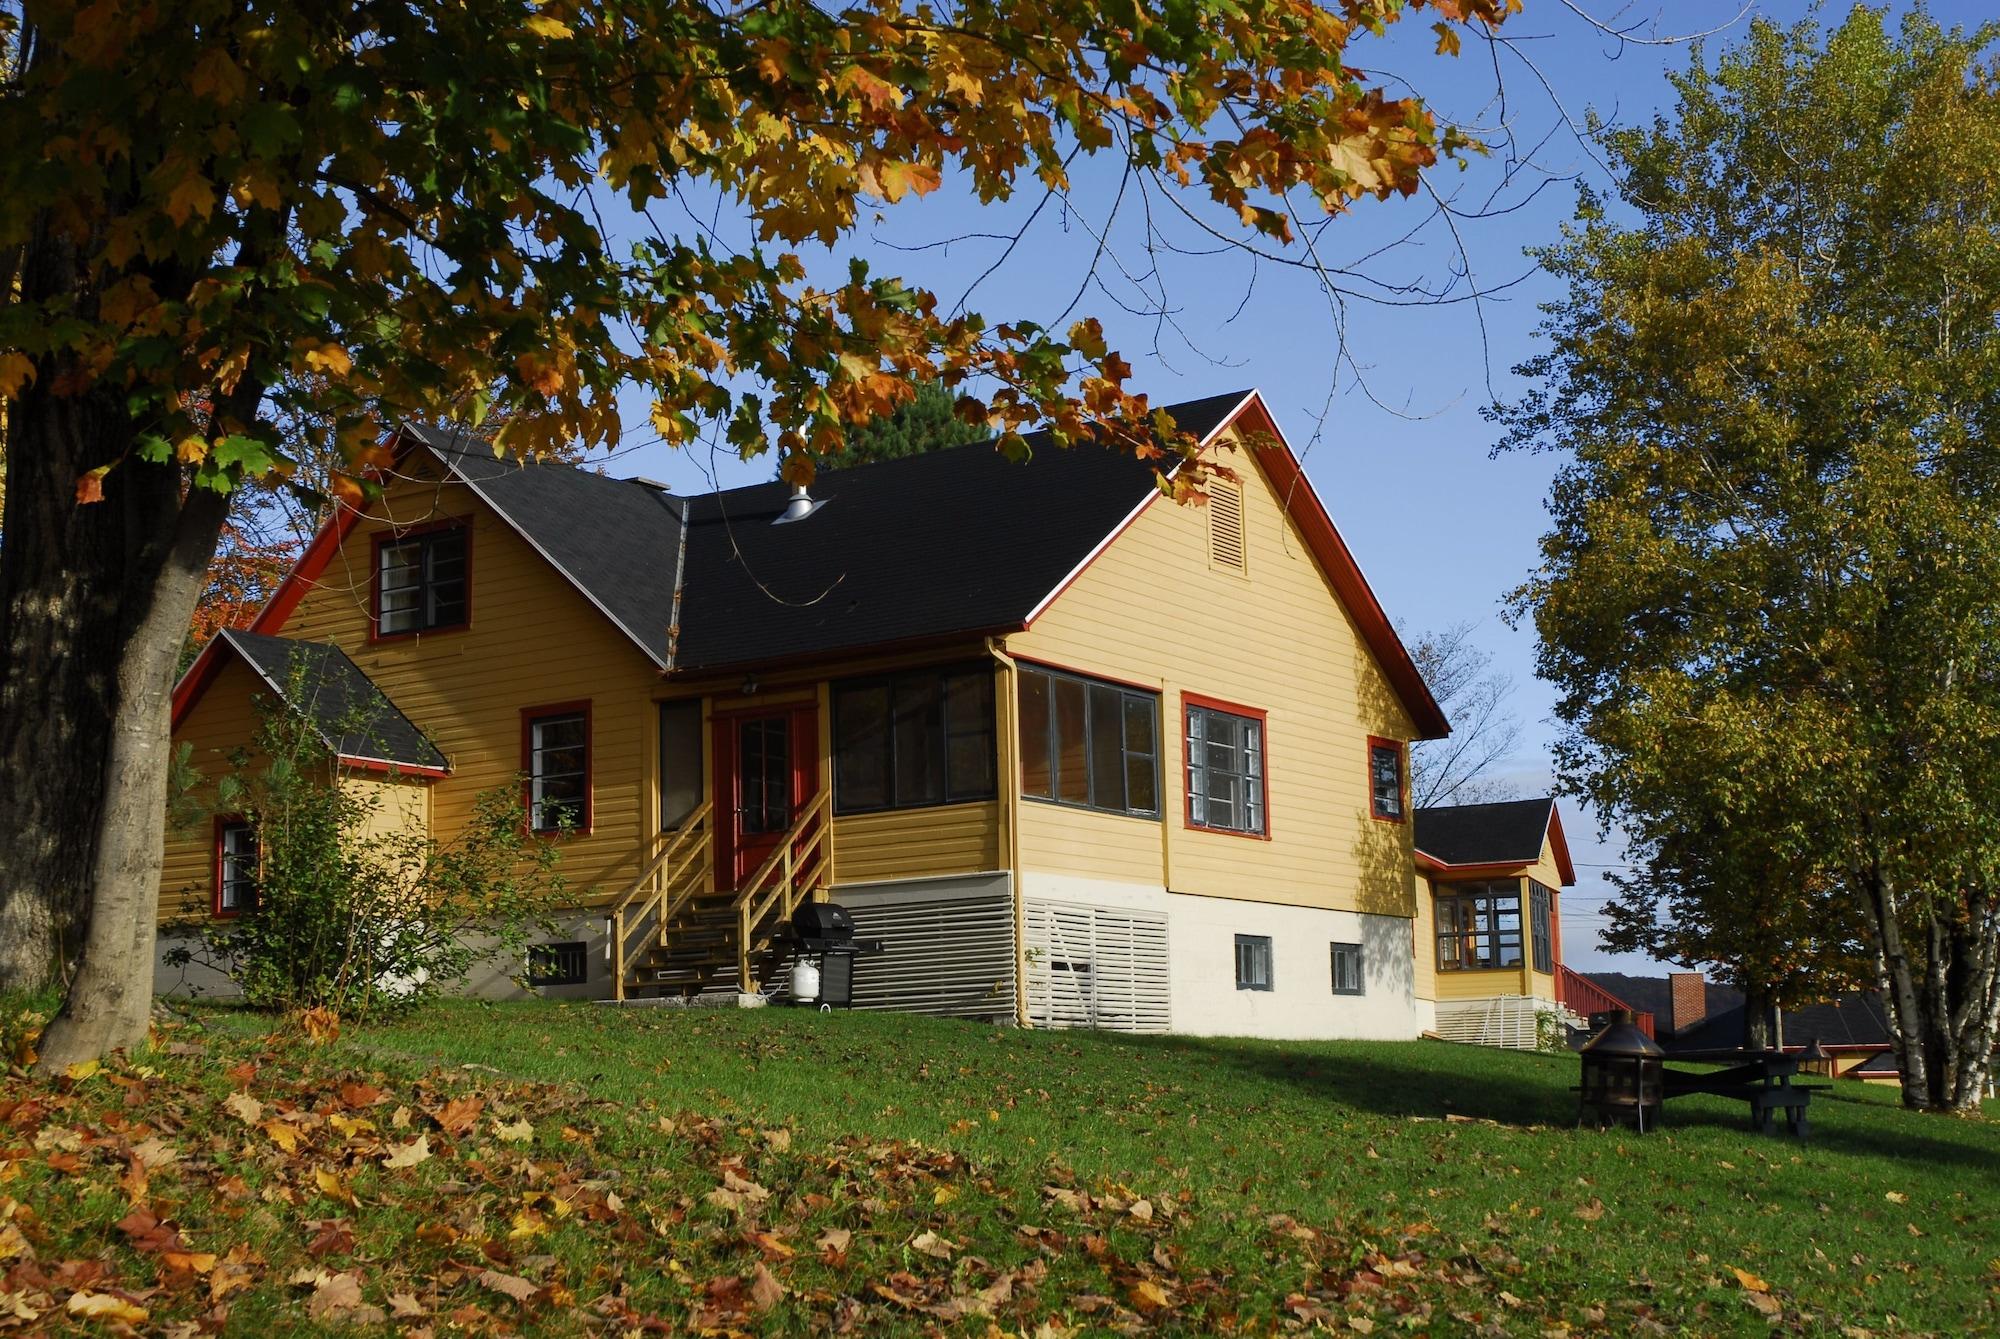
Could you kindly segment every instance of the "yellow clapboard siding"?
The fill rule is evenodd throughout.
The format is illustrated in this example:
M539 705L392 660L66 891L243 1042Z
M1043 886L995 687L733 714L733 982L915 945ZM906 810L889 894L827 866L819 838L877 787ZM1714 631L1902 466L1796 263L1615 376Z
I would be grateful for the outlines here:
M252 698L269 693L263 682L242 662L232 657L175 733L175 745L190 745L190 761L200 780L175 808L167 831L158 901L160 921L206 916L214 903L214 818L219 778L238 770L231 757L250 748L260 719Z
M1413 933L1415 952L1414 995L1419 999L1436 1000L1439 974L1436 965L1436 930L1434 906L1435 881L1419 873L1415 880L1416 893Z
M337 644L446 755L452 773L431 786L428 817L433 831L445 840L464 828L478 794L492 787L516 787L522 767L522 709L587 700L591 707L592 830L563 839L562 875L577 902L612 897L636 869L638 853L657 812L653 783L656 724L651 696L658 674L649 659L572 585L460 484L419 478L395 485L353 530L281 630L286 637ZM454 516L470 518L471 620L466 628L378 642L369 641L373 540L391 527L384 517L406 526ZM227 734L237 725L208 726L205 714L242 695L217 678L188 723L202 717L204 730ZM411 461L420 476L430 469L420 456Z
M1162 689L1162 780L1167 828L1166 876L1173 891L1406 916L1415 910L1409 825L1370 817L1366 741L1372 735L1405 741L1415 732L1404 708L1259 467L1246 457L1227 450L1220 455L1243 478L1244 575L1211 567L1205 510L1155 500L1026 631L1006 640L1014 656ZM1183 691L1266 711L1268 841L1190 829L1184 822ZM1162 868L1158 829L1128 819L1022 804L1022 863L1027 868L1081 872L1080 863L1102 877L1158 884Z
M1023 869L1062 873L1080 877L1147 884L1155 887L1165 884L1161 822L1093 812L1025 798L1020 805L1020 860Z
M1513 969L1493 969L1491 970L1443 971L1436 973L1438 1001L1452 1001L1495 997L1502 995L1524 995L1530 993L1524 972Z
M996 801L842 816L834 820L835 883L844 884L944 876L997 870L1004 864L999 847L999 807Z

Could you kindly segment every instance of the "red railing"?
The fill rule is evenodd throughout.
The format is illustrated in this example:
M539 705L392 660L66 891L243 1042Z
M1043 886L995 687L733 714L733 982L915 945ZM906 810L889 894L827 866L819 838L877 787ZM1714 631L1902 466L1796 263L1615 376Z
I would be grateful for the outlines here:
M1558 963L1556 977L1558 1001L1585 1017L1595 1014L1628 1010L1634 1013L1636 1026L1649 1038L1655 1037L1655 1022L1653 1013L1634 1010L1630 1005L1567 966Z

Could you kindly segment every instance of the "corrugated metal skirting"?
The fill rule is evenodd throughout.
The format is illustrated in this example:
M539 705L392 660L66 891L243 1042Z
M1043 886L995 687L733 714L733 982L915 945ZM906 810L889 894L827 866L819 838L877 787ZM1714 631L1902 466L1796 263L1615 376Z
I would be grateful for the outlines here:
M1028 1014L1034 1025L1045 1027L1081 1027L1164 1034L1172 1026L1166 914L1109 909L1080 904L1029 899L1023 908L1028 958Z
M841 888L833 893L854 915L856 938L884 940L884 953L859 959L856 964L854 1006L859 1009L896 1010L975 1018L1012 1018L1015 1007L1015 957L1011 893L1002 879L996 887L982 888L974 895L892 897L881 900L844 897Z

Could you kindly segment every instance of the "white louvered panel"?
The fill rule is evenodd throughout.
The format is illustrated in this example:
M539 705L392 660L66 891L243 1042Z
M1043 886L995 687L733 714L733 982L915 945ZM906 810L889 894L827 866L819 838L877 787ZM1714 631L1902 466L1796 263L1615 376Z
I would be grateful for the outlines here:
M1010 894L1003 888L984 898L887 902L850 908L857 938L883 940L883 953L858 959L855 965L854 1008L987 1018L1010 1016L1014 1009L1014 967L1013 916Z
M1028 1002L1031 1021L1043 1027L1090 1027L1110 1030L1165 1033L1172 1021L1166 916L1035 900L1026 903L1024 917L1029 951Z
M1208 506L1210 557L1213 566L1242 573L1246 568L1245 538L1242 494L1239 486L1216 478L1208 483Z

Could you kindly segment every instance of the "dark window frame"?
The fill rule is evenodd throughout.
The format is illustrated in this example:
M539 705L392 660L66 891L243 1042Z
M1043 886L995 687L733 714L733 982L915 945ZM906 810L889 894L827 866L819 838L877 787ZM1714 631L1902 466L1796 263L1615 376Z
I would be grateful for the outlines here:
M1269 809L1270 743L1267 712L1261 709L1187 692L1181 694L1182 708L1184 767L1184 822L1189 829L1271 841L1271 817ZM1242 783L1255 782L1255 826L1241 827L1210 821L1208 806L1210 792L1204 783L1199 795L1203 802L1202 818L1196 819L1195 810L1197 795L1197 767L1193 736L1193 725L1196 712L1256 727L1255 772L1225 772ZM1204 758L1199 769L1205 781L1212 770ZM1247 746L1240 750L1247 759L1252 754ZM1203 730L1204 749L1207 744L1207 730ZM1246 794L1245 813L1250 812Z
M1366 994L1365 957L1363 944L1356 942L1336 942L1330 942L1330 966L1332 994L1339 996L1361 996ZM1343 986L1342 981L1343 974L1341 966L1343 958L1351 958L1350 984Z
M1370 815L1378 821L1402 823L1407 820L1409 808L1409 773L1407 761L1407 746L1401 741L1370 735L1367 744L1367 777ZM1378 756L1385 753L1392 756L1396 769L1394 811L1386 811L1378 771Z
M527 984L532 987L552 987L587 985L589 980L589 959L588 944L584 941L559 941L529 946L527 957Z
M1532 877L1528 881L1530 894L1529 921L1532 969L1539 973L1552 975L1554 971L1554 950L1552 928L1554 890Z
M1268 935L1252 935L1239 933L1234 936L1235 986L1240 991L1273 992L1275 987L1275 972L1273 938ZM1257 979L1261 965L1261 981Z
M932 666L836 681L829 692L832 714L831 739L833 750L833 811L837 816L933 808L998 799L998 735L993 670L987 662L956 662L948 665ZM885 802L855 804L843 797L842 755L845 738L844 718L851 709L842 702L845 696L873 690L881 690L887 694L887 728L883 739ZM899 746L896 707L898 685L934 679L937 687L935 717L927 722L926 735L931 735L930 760L939 779L939 798L898 799ZM983 738L988 765L984 785L973 790L955 790L950 772L953 742ZM982 684L982 721L970 724L959 721L951 710L951 681L975 676Z
M258 883L261 873L262 849L253 824L243 814L216 815L213 824L212 849L213 866L211 914L218 919L231 919L257 910L261 903ZM246 853L228 850L228 838L233 833L248 834L250 845L249 857L256 862L257 871L248 877L249 900L247 905L229 905L229 893L241 880L230 875L230 861Z
M539 835L555 835L562 831L559 825L544 825L536 795L537 783L542 779L537 772L538 751L535 740L536 726L579 717L583 728L583 758L580 810L577 820L568 830L571 835L587 835L592 831L594 790L594 747L591 699L577 701L547 704L521 709L521 765L525 822L529 831Z
M1500 971L1519 972L1526 961L1528 928L1523 919L1526 905L1520 878L1441 885L1433 899L1436 963L1439 971ZM1491 961L1479 962L1475 950L1483 943L1491 948ZM1511 931L1500 928L1500 917L1511 913L1516 924ZM1514 956L1512 963L1504 960L1510 946ZM1453 952L1447 957L1447 943L1453 944Z
M382 530L374 536L371 552L369 641L390 641L427 634L462 630L471 627L473 582L473 527L471 517L455 517L416 527ZM421 573L417 588L423 611L417 626L390 630L383 629L383 557L388 550L412 546L419 547ZM451 620L436 620L432 589L433 548L447 535L457 535L461 545L461 593L459 614Z
M1018 761L1022 798L1039 803L1154 822L1163 821L1162 776L1161 696L1159 692L1050 665L1023 661L1018 665L1017 681L1035 675L1048 681L1047 700L1049 704L1042 746L1048 781L1046 794L1028 790L1028 737L1020 706L1023 690L1017 682L1016 722L1021 755ZM1084 799L1063 798L1066 779L1061 766L1060 721L1056 705L1058 684L1066 682L1082 686L1084 711L1082 761ZM1098 793L1097 756L1096 738L1097 704L1113 696L1118 700L1116 729L1120 793L1129 801L1123 806L1100 805L1092 798ZM1129 803L1133 764L1146 763L1154 802L1150 808L1133 808ZM1129 714L1135 704L1151 714L1147 729L1149 752L1132 747Z

